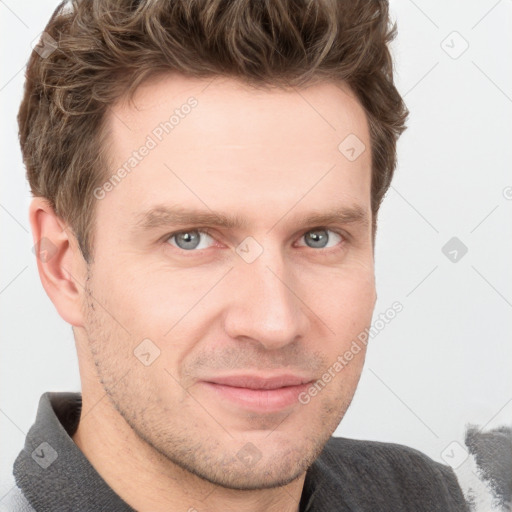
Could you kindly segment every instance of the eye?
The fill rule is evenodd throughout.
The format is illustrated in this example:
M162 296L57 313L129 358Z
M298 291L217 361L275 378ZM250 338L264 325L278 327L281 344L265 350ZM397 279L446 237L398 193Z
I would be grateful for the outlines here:
M192 229L171 234L166 237L166 242L180 249L187 251L198 249L198 250L207 248L208 247L201 243L201 237L202 235L212 240L214 239L209 235L207 230ZM171 240L175 239L175 244L171 244Z
M301 240L303 237L306 242L308 247L318 249L328 249L334 247L340 243L344 238L341 234L326 228L319 227L309 231L302 235ZM331 240L335 242L333 245L329 246L327 245ZM335 236L332 237L327 233L331 233Z
M208 249L208 239L211 241L215 240L210 236L208 229L190 229L182 231L168 234L164 240L166 243L184 251L191 252L195 250ZM315 249L329 249L334 247L345 239L341 234L326 228L319 227L308 231L300 237L306 239L306 246ZM333 242L330 246L327 244Z

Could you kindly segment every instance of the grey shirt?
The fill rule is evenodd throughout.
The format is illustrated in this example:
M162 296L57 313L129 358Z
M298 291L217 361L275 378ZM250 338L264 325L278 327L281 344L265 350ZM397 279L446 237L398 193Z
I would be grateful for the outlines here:
M383 511L445 512L469 510L453 470L448 466L436 462L417 450L397 444L331 437L318 458L308 469L300 502L300 512L361 511ZM6 511L27 512L91 511L130 512L134 510L115 493L101 477L71 438L78 425L81 407L81 393L46 392L41 396L35 422L28 432L24 447L14 463L13 472L16 484L3 504Z

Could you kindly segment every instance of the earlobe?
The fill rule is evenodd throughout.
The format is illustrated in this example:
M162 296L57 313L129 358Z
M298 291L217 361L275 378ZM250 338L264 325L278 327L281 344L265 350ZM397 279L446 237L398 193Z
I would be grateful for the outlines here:
M41 282L48 296L55 306L60 316L71 325L78 327L83 326L83 316L81 307L86 266L73 233L69 226L57 216L46 198L34 197L29 208L29 217L32 231L36 261Z

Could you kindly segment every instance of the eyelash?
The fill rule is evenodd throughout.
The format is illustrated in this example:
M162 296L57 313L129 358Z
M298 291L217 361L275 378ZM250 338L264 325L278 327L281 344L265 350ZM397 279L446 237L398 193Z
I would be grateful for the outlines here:
M349 239L349 236L343 232L338 231L325 226L319 226L317 227L311 228L303 232L300 237L301 238L308 233L323 230L330 231L341 237L342 239L335 248L333 247L324 249L320 248L319 249L309 248L320 253L326 253L335 252L341 250ZM195 227L166 234L161 240L166 245L171 245L167 242L173 237L180 234L190 232L196 232L205 234L213 238L211 229ZM187 251L176 247L170 246L182 253L199 253L205 249L193 250Z

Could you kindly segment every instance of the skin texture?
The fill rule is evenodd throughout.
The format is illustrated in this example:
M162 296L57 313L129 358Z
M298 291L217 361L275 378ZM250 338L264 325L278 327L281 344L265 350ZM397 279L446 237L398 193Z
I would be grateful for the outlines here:
M365 346L307 405L298 402L274 412L253 412L225 399L206 387L201 380L222 375L294 373L316 382L370 323L376 300L370 206L371 161L369 136L365 113L346 85L322 82L300 89L257 91L230 78L193 79L170 74L148 82L137 91L133 104L119 101L107 114L108 142L113 174L173 111L193 96L198 103L118 184L98 199L95 228L94 263L87 268L72 232L41 197L33 199L29 212L34 239L49 238L57 250L50 260L37 260L42 283L62 318L73 326L82 383L83 410L74 440L108 484L133 507L140 511L189 510L208 511L298 511L305 473L340 422L353 397L364 364ZM136 226L141 213L157 206L175 206L239 216L247 225L231 228L202 225L167 225L148 230ZM327 226L303 224L298 217L336 207L357 208L366 215L367 222L343 221ZM352 132L367 148L352 162L337 147ZM147 338L152 355L159 355L147 366L133 352ZM201 238L198 249L179 241L169 234L185 231ZM236 250L247 237L252 237L249 254L262 253L249 264ZM311 231L329 237L328 243L313 245ZM250 463L239 454L252 449ZM210 228L208 234L197 233L197 228Z

